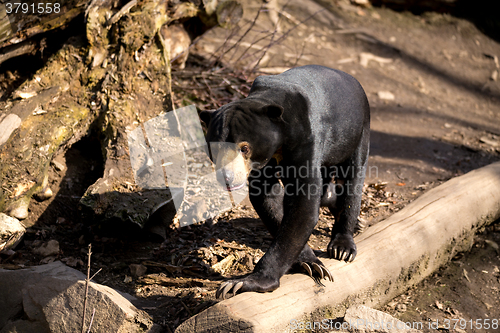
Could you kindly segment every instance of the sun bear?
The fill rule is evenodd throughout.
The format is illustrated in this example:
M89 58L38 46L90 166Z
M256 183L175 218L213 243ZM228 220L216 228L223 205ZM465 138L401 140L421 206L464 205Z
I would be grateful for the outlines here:
M241 100L232 102L214 111L202 111L199 116L208 126L206 137L212 159L216 164L218 179L227 190L235 190L248 184L251 203L273 237L273 242L252 273L243 278L224 282L217 292L217 297L224 298L230 293L253 291L268 292L278 288L280 278L288 271L300 269L317 280L327 278L333 281L332 275L306 244L318 220L320 206L327 206L336 218L327 250L329 257L352 262L357 252L353 237L360 210L362 191L369 151L369 135L370 112L367 98L359 82L347 73L317 65L310 65L291 69L279 75L262 76L256 78L247 97Z

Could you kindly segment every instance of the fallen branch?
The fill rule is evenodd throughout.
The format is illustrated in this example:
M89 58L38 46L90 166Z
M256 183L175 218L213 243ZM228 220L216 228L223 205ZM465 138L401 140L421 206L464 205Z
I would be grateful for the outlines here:
M167 277L163 275L157 274L149 274L149 275L141 277L138 280L139 283L150 285L161 285L165 286L186 287L195 287L216 288L220 286L220 282L203 279L193 278L181 278L183 277L173 278Z
M1 50L0 55L0 64L1 64L7 60L21 55L30 54L34 52L36 48L37 44L33 41L25 41L25 42L18 44L12 45Z
M137 0L131 0L125 5L117 12L106 22L106 26L109 27L114 24L118 22L118 21L122 16L126 14L137 4Z

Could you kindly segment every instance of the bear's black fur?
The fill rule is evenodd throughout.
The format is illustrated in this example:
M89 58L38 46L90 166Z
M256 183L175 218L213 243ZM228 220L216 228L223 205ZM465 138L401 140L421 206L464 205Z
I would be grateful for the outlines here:
M250 291L267 292L279 288L279 280L289 269L300 268L316 278L332 278L330 273L312 251L307 242L318 220L320 205L328 206L336 218L327 251L330 257L351 262L356 255L356 246L352 237L360 210L361 196L369 150L369 106L365 93L357 80L344 72L316 65L310 65L291 69L279 75L257 77L247 98L227 104L215 111L202 111L199 116L208 124L207 142L232 142L234 149L221 149L212 158L217 164L219 179L229 190L241 187L248 177L250 199L256 211L274 238L268 251L255 267L254 272L242 279L225 282L217 292L217 296L225 297L228 292L232 293ZM224 162L229 155L232 163ZM337 185L331 183L334 178Z

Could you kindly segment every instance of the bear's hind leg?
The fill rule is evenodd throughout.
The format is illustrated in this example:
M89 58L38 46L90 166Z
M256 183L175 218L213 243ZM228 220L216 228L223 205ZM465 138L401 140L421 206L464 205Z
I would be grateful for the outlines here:
M342 180L338 179L334 183L325 178L324 192L322 196L321 203L321 207L327 207L336 220L334 221L338 221L340 214L340 210L337 206L337 199L339 195L343 193L344 189ZM354 235L362 233L366 230L366 224L358 218L356 225L354 229Z
M338 166L340 170L340 181L343 182L343 191L338 195L334 210L332 212L335 218L335 222L332 231L331 240L327 249L330 257L339 260L349 262L353 261L357 253L357 249L353 239L356 228L363 229L359 222L358 217L360 212L362 193L368 156L369 132L365 131L358 147L352 157Z

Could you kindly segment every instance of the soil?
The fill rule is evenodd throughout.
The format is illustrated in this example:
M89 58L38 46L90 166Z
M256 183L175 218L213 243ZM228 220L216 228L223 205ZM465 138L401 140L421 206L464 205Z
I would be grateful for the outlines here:
M472 20L435 12L415 14L382 8L356 6L344 0L269 2L256 21L256 13L262 2L244 0L245 16L238 30L211 29L193 48L185 70L173 72L174 102L179 106L194 103L200 108L214 108L232 99L244 96L253 77L258 74L277 73L292 66L315 63L343 70L358 78L366 92L372 109L370 166L366 181L361 218L368 227L402 208L426 191L451 178L496 161L500 160L500 84L498 80L500 43L476 26ZM214 296L218 283L226 277L248 273L270 244L271 238L248 202L207 222L178 229L173 227L166 240L160 243L141 237L120 238L99 232L91 223L80 219L78 203L86 188L102 175L103 165L99 144L91 134L56 157L50 175L51 188L56 195L50 200L32 203L26 224L32 226L17 249L1 256L0 267L21 267L59 260L85 272L87 244L92 243L92 274L102 269L93 280L138 297L136 305L149 313L165 332L172 332L180 323L217 302ZM409 323L423 322L423 332L434 332L436 327L443 332L500 332L494 321L500 319L500 224L493 224L477 235L474 246L469 252L459 254L447 265L381 309ZM20 63L10 61L0 66L0 86L9 91L29 75ZM322 209L318 224L309 242L313 249L325 252L333 217ZM212 68L216 74L219 64L231 64L234 72L208 82L181 74ZM33 249L52 238L59 242L60 250L57 255L43 258L34 254ZM146 277L136 271L138 267L147 267ZM187 94L185 86L193 86L199 84ZM238 41L237 46L230 49L231 41ZM478 320L482 320L483 328L479 329Z

